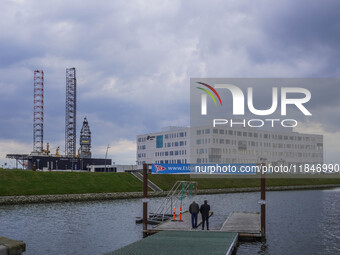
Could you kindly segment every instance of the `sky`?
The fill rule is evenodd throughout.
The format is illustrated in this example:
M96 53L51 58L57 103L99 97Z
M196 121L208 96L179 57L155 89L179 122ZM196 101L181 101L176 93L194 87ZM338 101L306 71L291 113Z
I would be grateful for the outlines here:
M75 67L77 74L77 142L83 118L87 117L92 133L92 152L94 157L104 157L109 143L108 157L118 164L133 164L136 160L136 135L160 130L167 126L189 126L190 77L267 77L332 78L340 76L340 2L336 0L292 0L280 1L258 0L205 1L197 0L168 1L136 0L127 1L53 0L1 0L0 5L0 117L1 121L0 136L0 166L5 162L14 167L14 162L4 158L7 153L28 153L32 152L33 128L33 70L43 70L45 74L45 96L44 143L50 142L52 154L59 145L64 151L65 109L65 68ZM316 98L324 110L323 120L302 123L297 131L323 134L326 148L325 157L330 163L338 159L337 144L340 140L340 100L335 93L320 87Z

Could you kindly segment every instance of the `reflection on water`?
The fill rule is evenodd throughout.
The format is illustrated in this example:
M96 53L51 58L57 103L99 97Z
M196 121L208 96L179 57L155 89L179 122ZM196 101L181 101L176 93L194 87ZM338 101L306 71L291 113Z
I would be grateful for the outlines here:
M27 245L27 254L102 254L119 248L142 238L142 226L135 224L135 217L142 215L142 203L140 199L133 199L129 200L122 200L91 202L62 203L0 206L0 236L5 236L13 239L24 240ZM237 255L246 254L340 254L340 189L327 190L267 192L267 243L256 242L240 243L237 249ZM201 195L194 198L199 204L207 199L216 216L226 215L233 211L259 211L260 207L257 203L260 197L259 193L235 193L231 194ZM155 210L163 198L155 198L150 201L150 211ZM183 204L184 209L188 208L191 200L185 200Z

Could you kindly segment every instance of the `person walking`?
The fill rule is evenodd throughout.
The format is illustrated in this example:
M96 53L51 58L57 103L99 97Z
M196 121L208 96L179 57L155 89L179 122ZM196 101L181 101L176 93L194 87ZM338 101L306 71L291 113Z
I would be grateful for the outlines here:
M192 228L197 228L197 218L199 211L199 205L194 201L190 204L189 209L189 211L191 215L192 224Z
M210 206L207 202L207 200L206 200L205 199L204 204L201 205L200 210L202 218L202 230L204 230L205 223L206 221L207 230L209 230L209 224L208 217L209 219Z

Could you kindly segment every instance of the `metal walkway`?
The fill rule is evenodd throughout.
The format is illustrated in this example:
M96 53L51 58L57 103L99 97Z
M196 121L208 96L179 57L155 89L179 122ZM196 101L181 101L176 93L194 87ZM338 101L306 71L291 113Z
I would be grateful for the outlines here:
M132 255L136 254L141 255L156 255L179 254L194 255L203 254L220 255L231 254L237 242L238 233L225 232L181 231L163 231L126 246L118 250L108 253L108 255Z
M155 191L159 192L164 191L160 188L155 184L149 180L148 181L148 187L150 188L154 191ZM143 182L143 175L139 172L131 172L131 174L135 176L137 178L142 182Z
M233 212L227 217L224 215L216 215L211 213L209 219L209 231L201 229L201 218L199 214L198 219L198 228L192 230L191 223L191 216L189 212L185 212L182 216L182 221L171 221L170 219L157 225L152 229L146 231L152 235L134 243L108 254L128 254L132 255L136 254L141 255L152 254L193 254L197 255L214 254L231 254L239 239L250 240L261 238L260 225L260 214L248 212Z

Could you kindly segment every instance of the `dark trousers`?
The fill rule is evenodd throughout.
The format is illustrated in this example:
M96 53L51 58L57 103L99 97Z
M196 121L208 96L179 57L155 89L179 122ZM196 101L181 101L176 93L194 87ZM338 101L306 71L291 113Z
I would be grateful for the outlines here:
M191 216L192 224L192 228L196 228L197 226L197 213L192 213Z
M202 214L202 229L204 229L205 223L206 221L207 230L209 230L209 223L208 218L210 217L206 216L203 216Z

